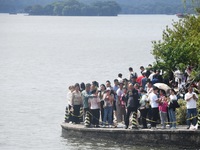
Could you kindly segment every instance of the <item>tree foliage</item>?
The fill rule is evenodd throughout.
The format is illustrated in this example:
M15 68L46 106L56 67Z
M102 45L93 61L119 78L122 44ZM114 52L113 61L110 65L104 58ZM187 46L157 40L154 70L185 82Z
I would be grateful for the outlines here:
M152 54L154 55L156 62L155 62L158 67L165 69L163 70L170 71L174 69L174 68L185 69L187 65L193 66L194 67L196 71L200 70L199 66L200 62L200 16L187 16L186 18L182 19L177 22L173 22L172 27L173 28L169 28L168 25L164 31L163 30L162 40L157 41L153 41L153 47Z
M186 7L187 5L187 9L184 8L183 1L185 0L166 0L168 1L160 0L112 0L119 4L122 10L121 11L122 14L166 14L187 13L193 13L193 7L199 4L197 3L192 3L187 1L185 5ZM0 12L6 13L13 12L23 12L24 8L28 6L36 5L40 5L44 7L46 5L48 5L54 2L58 2L61 0L0 0ZM82 8L82 13L91 14L91 12L96 12L94 5L92 8L90 4L92 4L98 2L103 2L107 0L78 0L82 3L87 4L87 6L83 7ZM106 5L103 9L107 11L109 11L107 6ZM193 1L200 1L198 0L190 0Z
M66 1L61 1L52 3L45 6L44 7L39 5L29 6L24 9L26 13L28 13L31 15L47 15L66 16L117 16L118 14L121 10L120 6L114 1L111 1L95 2L89 5L82 3L76 0L68 0Z

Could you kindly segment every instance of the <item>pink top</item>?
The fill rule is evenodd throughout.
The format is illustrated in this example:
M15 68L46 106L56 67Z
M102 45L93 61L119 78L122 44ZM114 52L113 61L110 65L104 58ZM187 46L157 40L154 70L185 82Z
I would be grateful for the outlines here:
M167 112L168 103L166 101L162 101L164 102L159 103L159 111L164 112L168 113Z

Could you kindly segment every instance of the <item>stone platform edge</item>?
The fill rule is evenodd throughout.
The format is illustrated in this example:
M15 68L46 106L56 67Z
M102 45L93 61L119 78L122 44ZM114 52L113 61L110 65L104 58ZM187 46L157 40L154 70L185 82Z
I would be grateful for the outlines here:
M194 130L180 129L172 130L168 129L162 130L140 129L134 129L112 128L85 128L84 125L75 125L67 123L63 123L61 124L62 130L62 136L65 137L73 137L89 139L89 140L94 139L98 139L104 141L113 141L118 143L136 145L149 145L154 146L152 145L161 146L175 146L178 148L196 148L194 149L200 148L200 130Z

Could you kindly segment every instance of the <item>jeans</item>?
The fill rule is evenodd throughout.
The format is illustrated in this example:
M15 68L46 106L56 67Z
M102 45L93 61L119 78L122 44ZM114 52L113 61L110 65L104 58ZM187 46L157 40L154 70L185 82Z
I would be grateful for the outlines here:
M170 127L175 127L176 129L176 113L174 109L173 108L169 108L171 109L168 109L168 111L170 122Z
M187 109L187 124L189 127L191 123L191 121L194 126L195 126L197 122L197 109L195 108L191 109ZM192 118L193 117L195 118ZM193 119L190 119L191 118Z
M110 107L105 107L104 110L104 115L103 124L104 126L107 120L108 117L108 121L109 125L112 125L112 118L113 110L112 106Z
M164 112L160 111L159 114L160 112L160 116L162 127L165 128L166 128L167 114L167 112Z

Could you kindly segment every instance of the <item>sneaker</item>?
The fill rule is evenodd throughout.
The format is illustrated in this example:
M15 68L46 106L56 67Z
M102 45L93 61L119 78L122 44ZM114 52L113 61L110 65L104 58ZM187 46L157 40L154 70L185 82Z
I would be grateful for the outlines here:
M155 127L151 127L151 130L157 130L157 128Z
M110 128L112 128L112 125L107 126Z
M187 129L190 129L190 126L188 126Z
M132 129L138 129L138 127L136 126L132 126Z
M103 125L102 128L105 128L107 126Z
M166 129L166 127L162 127L161 129Z
M171 127L171 130L175 130L177 128L175 127Z
M98 128L101 126L97 125L94 127Z
M141 127L141 129L147 129L147 127Z

